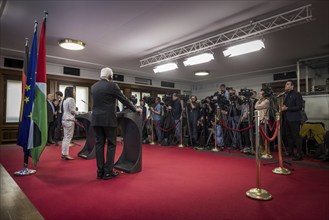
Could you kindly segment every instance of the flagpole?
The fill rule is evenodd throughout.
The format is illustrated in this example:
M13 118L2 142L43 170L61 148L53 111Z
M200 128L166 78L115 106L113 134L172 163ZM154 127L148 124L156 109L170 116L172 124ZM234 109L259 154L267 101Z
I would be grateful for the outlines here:
M22 146L24 149L24 160L23 169L14 173L17 176L24 176L34 174L36 173L36 170L28 169L28 163L30 152L29 146L27 142L23 140L23 141L18 140L18 145ZM30 90L26 90L27 91L32 94L27 95L32 97L35 95L30 91L32 89L30 87L32 82L30 81L31 79L31 73L35 74L34 73L35 71L36 70L32 69L33 65L33 62L30 62L28 68L29 66L28 71L29 76L27 80L29 80L29 86ZM25 125L25 127L29 127L30 125L30 121L26 122L26 119L28 117L27 114L31 114L28 112L32 110L27 110L26 111L24 106L24 111L26 114L24 118ZM36 34L38 22L36 20L34 23L34 29L33 46L36 42ZM26 129L20 129L20 134L21 136L21 131L24 135L26 133ZM25 101L27 102L29 101L28 96L26 100L25 99L25 95L21 98ZM27 48L28 44L28 39L25 39L25 45ZM29 62L34 60L32 56L31 61L29 58ZM24 93L26 89L28 88L24 88ZM31 48L31 52L32 54L32 50ZM35 53L36 55L36 51L35 49ZM22 125L23 124L19 125L22 126Z

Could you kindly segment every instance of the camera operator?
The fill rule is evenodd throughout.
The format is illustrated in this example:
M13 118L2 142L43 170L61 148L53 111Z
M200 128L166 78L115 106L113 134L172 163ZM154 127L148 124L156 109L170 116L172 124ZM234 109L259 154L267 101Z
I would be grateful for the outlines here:
M219 96L223 96L218 98L226 97L225 98L228 102L229 98L229 92L228 88L226 88L225 84L221 84L218 89L219 90L215 92L214 95L214 96L218 97Z
M175 144L177 144L180 140L180 130L181 124L180 126L181 120L180 122L182 111L182 106L179 98L178 97L176 93L173 93L172 96L172 101L170 106L168 106L168 109L171 110L173 118L174 118L175 123L176 127L175 132L176 141Z
M155 107L150 107L150 112L151 110L153 120L155 125L155 129L156 131L158 144L160 144L162 140L163 134L162 136L162 132L160 128L161 124L162 108L161 103L160 105L161 99L158 97L156 97L155 100Z
M240 101L241 101L237 95L236 94L236 89L235 91L232 87L229 92L230 94L230 104L228 114L228 122L229 126L233 129L239 129L240 120L241 110L242 108L239 102ZM235 131L231 131L230 133L231 139L231 147L234 148L240 149L241 147L241 137L240 133Z
M248 97L242 96L240 97L243 101L241 113L240 124L240 129L247 128L249 125L248 115L250 111L250 105L251 99ZM249 149L250 151L251 143L249 133L249 132L250 131L246 130L242 132L241 133L241 140L243 151L244 152L248 150Z
M201 100L201 104L200 109L201 116L200 121L201 129L199 141L200 145L203 145L203 147L206 143L206 139L209 135L209 128L213 127L211 123L214 116L215 105L214 104L212 101L211 97L207 96L204 100Z
M140 99L140 107L138 107L142 109L143 131L142 132L142 139L143 143L147 143L148 142L148 138L147 125L146 120L148 117L148 105L146 104L144 99Z
M190 102L187 104L188 116L189 121L188 121L190 128L190 134L188 134L192 137L192 141L191 146L196 146L198 138L197 125L197 123L199 116L200 105L199 104L195 95L192 95L190 99Z

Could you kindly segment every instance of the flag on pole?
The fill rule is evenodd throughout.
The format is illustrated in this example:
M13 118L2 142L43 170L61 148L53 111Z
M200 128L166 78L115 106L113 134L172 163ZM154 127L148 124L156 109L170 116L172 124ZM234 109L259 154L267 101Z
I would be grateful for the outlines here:
M46 29L46 19L47 13L43 22L41 31L40 36L39 48L38 57L36 78L34 103L33 107L32 120L34 124L33 133L30 133L30 138L33 139L33 147L31 150L31 155L35 166L36 165L46 145L47 141L48 129L47 116L46 83L46 41L45 37Z
M29 54L28 38L26 38L25 49L25 54L23 64L24 64L22 72L22 91L20 113L20 117L19 121L21 124L22 120L23 112L24 100L26 84L26 80L27 76L26 76L28 72Z
M24 151L31 148L33 146L29 146L29 136L31 124L32 116L32 108L34 100L35 77L36 68L37 60L37 22L35 22L34 30L34 34L32 44L29 60L28 69L26 77L26 83L24 92L24 96L22 98L24 102L23 108L23 112L21 122L19 128L19 132L17 142L18 146L22 146Z

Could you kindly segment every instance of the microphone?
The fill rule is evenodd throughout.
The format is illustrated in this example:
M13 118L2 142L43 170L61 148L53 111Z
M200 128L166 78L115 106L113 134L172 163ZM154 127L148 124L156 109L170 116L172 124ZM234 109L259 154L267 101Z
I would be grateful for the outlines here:
M276 98L278 98L285 95L287 92L285 91L276 96Z
M87 105L89 104L87 103L83 100L81 98L81 101Z

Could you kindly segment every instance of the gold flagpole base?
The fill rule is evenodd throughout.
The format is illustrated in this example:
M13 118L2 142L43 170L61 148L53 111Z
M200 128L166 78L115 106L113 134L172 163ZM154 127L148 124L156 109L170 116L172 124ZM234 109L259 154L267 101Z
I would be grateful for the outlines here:
M266 153L262 155L261 158L266 159L272 159L272 155L271 155L267 153Z
M278 167L274 169L273 168L272 172L277 174L286 175L290 175L291 173L292 172L287 169L282 167Z
M183 148L185 146L182 144L180 144L177 146Z
M150 144L151 145L155 145L155 142L152 141Z
M23 169L14 173L15 176L24 176L31 175L36 173L36 170L29 169L27 168L23 168Z
M246 193L246 195L250 198L258 200L262 200L265 201L270 200L272 199L272 195L270 193L263 189L259 188L253 188L249 190Z

